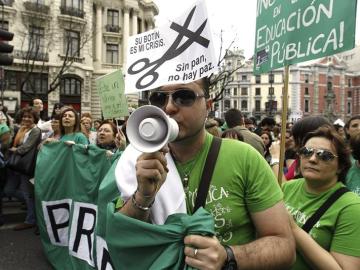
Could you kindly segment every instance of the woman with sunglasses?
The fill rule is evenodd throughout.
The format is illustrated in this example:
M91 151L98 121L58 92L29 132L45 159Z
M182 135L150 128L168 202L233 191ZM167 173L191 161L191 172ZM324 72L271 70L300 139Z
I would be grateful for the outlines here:
M345 177L350 166L349 154L344 141L332 127L324 126L308 134L304 139L304 146L298 151L300 158L300 168L303 178L285 183L283 187L285 204L291 216L290 220L297 247L297 257L292 269L304 270L309 269L360 269L360 198L351 192L347 192L337 199L312 227L308 234L301 228L305 223L335 191L344 186Z

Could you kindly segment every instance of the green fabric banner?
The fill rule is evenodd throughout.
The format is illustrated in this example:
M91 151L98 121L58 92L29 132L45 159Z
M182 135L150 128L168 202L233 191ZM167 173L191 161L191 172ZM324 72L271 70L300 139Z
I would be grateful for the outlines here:
M279 0L257 0L257 9L256 33L255 42L254 67L254 74L263 73L292 64L298 63L334 54L351 49L355 46L355 33L356 11L357 0L293 0L289 1Z
M94 256L96 247L94 241L98 208L97 204L98 198L98 191L101 181L110 169L112 161L106 156L105 151L94 145L85 146L79 145L67 146L63 142L46 144L42 147L38 156L35 177L35 192L37 220L45 253L48 259L55 269L95 269L96 260Z
M180 269L193 269L188 266L184 267L184 237L191 234L211 236L215 235L214 228L214 222L211 214L202 208L200 208L191 216L184 214L175 214L168 217L164 225L156 225L143 222L128 217L124 215L114 214L115 204L109 204L108 207L106 240L112 260L116 269L124 269L120 266L126 265L126 270L135 270L142 269L153 270L172 269L176 270ZM111 237L117 234L122 235L121 238Z
M39 152L35 175L35 192L37 220L45 253L50 263L56 269L65 270L99 269L103 270L120 269L179 269L184 260L183 252L184 248L183 239L185 235L191 234L214 235L214 222L212 216L201 207L192 217L185 214L176 214L169 217L164 225L153 225L127 217L115 211L114 203L119 196L119 192L115 180L115 169L118 155L110 159L106 155L105 151L93 145L77 145L69 146L62 142L44 145Z

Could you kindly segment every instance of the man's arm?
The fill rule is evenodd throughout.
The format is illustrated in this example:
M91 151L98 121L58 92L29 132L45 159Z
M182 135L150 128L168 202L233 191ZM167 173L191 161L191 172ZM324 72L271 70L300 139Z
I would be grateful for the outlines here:
M257 231L257 240L244 245L231 246L237 262L238 269L289 269L295 260L295 243L291 231L287 212L282 201L261 212L252 213L251 216ZM194 235L185 237L185 244L189 246L185 247L186 263L193 267L200 269L221 269L225 262L226 258L226 254L225 250L217 239ZM197 249L196 256L194 250Z
M258 239L248 244L234 247L235 256L238 263L239 269L288 269L295 261L295 242L291 230L287 212L282 201L272 207L260 212L251 213L252 220L256 228Z

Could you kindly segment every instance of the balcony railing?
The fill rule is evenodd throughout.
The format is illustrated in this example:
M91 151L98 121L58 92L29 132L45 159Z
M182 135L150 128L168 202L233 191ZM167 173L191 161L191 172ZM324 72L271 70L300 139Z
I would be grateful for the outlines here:
M14 58L26 60L44 61L45 62L49 61L49 57L48 53L38 52L33 52L18 50L14 50Z
M109 32L119 33L121 29L120 26L116 25L112 25L108 24L105 26L106 31Z
M12 6L14 1L15 0L1 0L2 3L6 6Z
M60 8L61 14L66 15L73 16L77 17L84 18L85 14L86 13L82 10L77 8L66 6L61 6Z
M49 14L50 7L46 5L38 3L28 1L23 3L24 6L27 11L37 12L47 14Z

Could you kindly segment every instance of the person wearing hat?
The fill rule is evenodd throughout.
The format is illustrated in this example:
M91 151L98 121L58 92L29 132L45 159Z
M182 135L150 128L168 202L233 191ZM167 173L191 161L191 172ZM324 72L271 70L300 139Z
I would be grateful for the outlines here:
M5 167L6 163L6 154L11 141L11 135L10 128L5 124L0 124L0 195L3 193L3 189L5 185L6 179L6 171ZM0 196L0 225L1 227L4 223L2 213L2 196Z

